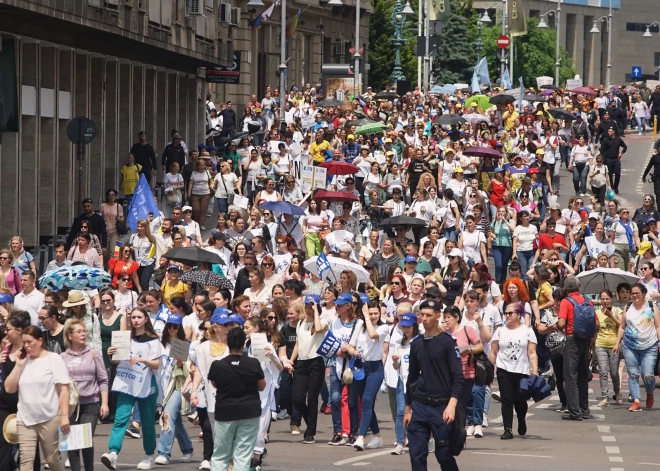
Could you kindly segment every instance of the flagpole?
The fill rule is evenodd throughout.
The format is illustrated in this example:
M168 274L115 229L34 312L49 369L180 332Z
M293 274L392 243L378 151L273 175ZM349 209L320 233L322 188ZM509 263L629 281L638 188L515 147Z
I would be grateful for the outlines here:
M284 122L285 124L285 113L284 98L287 94L285 79L285 72L287 68L286 61L286 0L282 0L281 7L281 51L280 49L281 62L279 66L280 72L280 95L281 99L280 108L280 128Z
M360 0L356 0L356 25L355 42L354 49L355 47L354 62L354 98L359 96L360 74L359 70L360 60Z

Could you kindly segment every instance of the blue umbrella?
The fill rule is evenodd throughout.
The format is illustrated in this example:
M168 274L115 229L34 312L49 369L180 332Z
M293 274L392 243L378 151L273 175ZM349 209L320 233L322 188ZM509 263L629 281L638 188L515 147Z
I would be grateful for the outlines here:
M430 92L436 94L453 94L456 89L455 85L447 84L446 85L440 86L436 85L436 86L432 88Z
M71 265L58 268L45 273L39 278L38 283L39 289L48 288L52 290L58 290L66 287L71 290L100 289L111 284L112 280L111 275L100 268L92 267L85 265Z
M275 202L266 202L259 206L259 209L264 210L269 210L276 213L281 213L293 215L305 215L305 211L300 207L288 202L282 201Z

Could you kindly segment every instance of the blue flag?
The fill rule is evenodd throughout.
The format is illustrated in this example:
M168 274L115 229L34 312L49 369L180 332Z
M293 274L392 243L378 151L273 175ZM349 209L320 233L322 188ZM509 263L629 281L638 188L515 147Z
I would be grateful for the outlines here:
M501 86L506 90L512 89L513 88L509 72L507 68L504 68L504 73L501 79Z
M520 76L519 79L520 88L520 92L518 102L518 110L520 114L522 111L522 106L523 96L525 92L523 80L523 76Z
M127 220L127 224L132 231L136 231L138 221L147 219L150 212L155 216L159 216L159 209L155 201L151 190L144 174L142 174L136 187L134 193L131 203L128 209Z
M331 267L326 255L322 252L317 258L316 265L317 263L318 274L319 278L323 279L325 277L323 276L325 272L331 269Z
M475 69L472 76L471 85L471 89L472 93L479 93L480 91L479 81L476 68Z
M484 84L490 86L490 80L488 68L487 58L483 57L476 66L475 70L478 75L480 84Z

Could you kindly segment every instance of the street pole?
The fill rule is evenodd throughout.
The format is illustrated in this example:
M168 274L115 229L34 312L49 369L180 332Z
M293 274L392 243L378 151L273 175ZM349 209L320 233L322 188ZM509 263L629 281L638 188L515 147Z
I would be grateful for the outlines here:
M395 47L395 54L394 67L390 79L390 83L392 83L396 86L397 81L407 80L401 68L400 51L401 47L406 42L402 32L406 17L402 12L404 8L400 0L396 0L395 6L391 15L391 21L394 28L394 37L389 40Z
M423 11L423 0L418 0L418 37L422 37ZM422 74L423 64L422 55L420 55L418 50L418 61L417 86L421 91L422 83Z
M507 0L502 0L502 35L505 36L506 34L507 12ZM503 77L506 66L506 62L505 53L503 52L501 57L500 64L500 77ZM510 78L513 80L513 77Z
M510 43L509 72L512 82L514 74L513 76L514 71L513 67L514 55L514 38L512 35L510 38Z
M608 26L608 49L607 60L606 81L606 85L609 90L611 83L611 61L612 39L612 0L609 0L609 11L607 24Z
M425 1L426 6L425 11L425 46L424 59L425 63L424 72L424 94L428 93L429 89L430 71L429 49L430 47L430 0Z
M356 0L356 30L355 39L354 70L354 98L359 96L360 74L359 70L360 60L360 0Z
M477 63L478 65L481 59L481 54L483 45L482 42L482 27L481 16L478 21L478 37L477 46L478 58Z
M560 36L561 14L561 0L557 0L558 4L556 14L556 52L555 75L555 86L559 87L560 85L559 81L560 71Z
M286 0L282 0L281 9L281 62L279 67L280 71L280 99L282 102L280 108L280 127L285 121L285 108L283 100L287 93L285 89L286 85L285 78L285 72L287 68L286 61Z

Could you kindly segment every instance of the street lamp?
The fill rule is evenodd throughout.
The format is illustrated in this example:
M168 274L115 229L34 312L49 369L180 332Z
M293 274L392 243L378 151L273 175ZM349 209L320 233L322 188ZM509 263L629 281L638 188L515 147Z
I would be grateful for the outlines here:
M550 10L540 16L541 19L538 25L538 28L546 28L549 26L544 22L544 17L550 15L555 15L556 37L556 51L555 74L555 85L559 87L560 59L560 30L561 8L561 0L557 0L557 10Z
M406 40L403 36L402 30L406 20L406 15L409 14L408 11L413 12L408 1L405 6L402 5L401 0L396 0L396 2L391 17L392 24L395 30L394 37L389 40L395 47L395 58L394 67L390 78L390 82L396 84L396 82L406 80L401 67L400 52L401 46L405 44Z
M607 16L603 16L594 21L593 26L590 32L595 34L600 33L600 31L597 24L600 22L606 21L608 33L608 46L606 80L606 86L609 88L611 84L611 59L612 37L612 0L610 0L609 8L609 12Z
M499 2L495 2L485 9L483 14L477 22L478 24L478 36L477 45L478 59L477 63L479 63L481 59L481 53L483 48L482 35L482 24L491 24L492 21L488 14L488 10L494 6L499 4Z
M660 22L656 21L653 22L653 23L646 25L646 30L644 34L643 33L643 37L652 37L652 35L650 29L651 27L658 26L660 27Z

